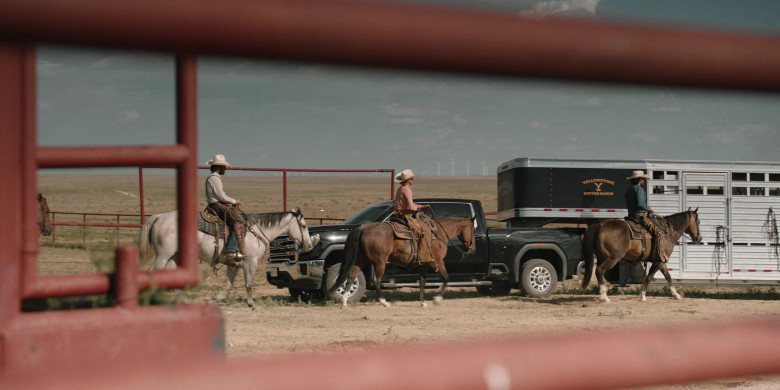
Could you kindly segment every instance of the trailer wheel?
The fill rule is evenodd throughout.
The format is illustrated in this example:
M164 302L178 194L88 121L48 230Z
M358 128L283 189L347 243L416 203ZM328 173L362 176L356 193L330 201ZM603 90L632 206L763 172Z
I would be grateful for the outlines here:
M323 284L322 291L326 297L332 300L340 302L345 291L346 282L341 286L331 293L330 290L335 283L342 263L336 263L327 267L324 279L325 283ZM364 296L366 289L366 281L364 273L360 272L357 277L357 282L352 285L350 291L348 291L348 303L354 303L359 301Z
M557 286L557 272L551 263L543 259L532 259L523 264L522 269L521 281L522 289L529 297L540 298L548 297L553 294Z

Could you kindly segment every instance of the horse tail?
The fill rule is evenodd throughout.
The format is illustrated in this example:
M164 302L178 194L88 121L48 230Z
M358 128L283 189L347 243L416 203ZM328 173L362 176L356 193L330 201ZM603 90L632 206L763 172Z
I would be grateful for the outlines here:
M582 282L582 288L587 288L590 282L593 273L594 263L595 241L600 230L600 223L589 226L583 238L582 247L582 254L585 265L585 269Z
M329 289L331 293L335 292L347 279L351 269L356 264L360 250L360 241L363 229L359 228L352 231L347 238L345 245L344 257L339 272L339 274L333 286Z
M153 226L157 221L159 217L156 215L148 218L144 223L141 228L139 235L139 254L141 259L145 259L151 254L152 250L151 239L151 235Z

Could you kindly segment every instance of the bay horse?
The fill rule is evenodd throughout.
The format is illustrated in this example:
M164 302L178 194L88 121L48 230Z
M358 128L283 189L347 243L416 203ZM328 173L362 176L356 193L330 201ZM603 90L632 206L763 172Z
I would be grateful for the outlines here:
M258 261L267 251L269 243L280 235L287 234L304 252L311 251L312 245L307 224L301 212L294 209L290 212L247 214L247 237L243 254L244 258L241 265L243 267L248 306L255 309L252 290L253 284L253 276L256 270ZM177 231L177 210L149 217L143 224L139 237L139 245L142 258L147 258L153 249L155 253L154 269L176 269L175 259L178 248ZM198 231L197 240L200 251L201 258L213 259L215 252L220 253L224 244L223 239ZM215 301L223 301L233 287L233 282L238 270L238 266L227 266L227 283L224 288L216 297Z
M649 253L641 259L642 247L640 240L632 240L630 228L625 221L617 219L613 219L589 226L583 239L583 259L586 265L585 272L582 283L582 288L587 288L593 273L594 263L594 254L598 261L598 265L595 272L598 280L601 301L608 303L611 302L607 296L607 287L604 274L622 260L630 262L653 262L643 280L640 301L645 303L647 288L655 273L660 269L667 281L673 297L677 299L682 299L673 285L666 263L659 261L652 261ZM691 238L693 243L698 243L702 240L699 226L698 209L691 211L691 210L671 215L664 218L669 226L669 238L673 244L686 232ZM666 254L670 255L674 248L672 244Z
M51 218L51 214L46 198L40 192L38 194L37 221L41 235L47 236L51 235L53 231L53 227Z
M432 232L431 261L422 265L412 264L412 253L411 240L396 239L392 226L388 223L375 222L354 230L349 234L345 246L344 259L335 283L331 288L331 293L346 283L345 291L349 291L361 269L370 263L374 266L373 282L377 293L379 303L387 307L391 305L382 297L381 286L381 280L388 262L402 268L409 268L418 267L420 272L420 305L425 307L424 295L426 274L430 269L437 272L443 277L443 283L436 293L434 303L440 303L449 278L443 261L448 249L447 244L456 235L468 250L462 254L472 254L476 250L474 221L470 218L444 217L433 219L436 229ZM342 309L347 306L348 294L344 293L342 297Z

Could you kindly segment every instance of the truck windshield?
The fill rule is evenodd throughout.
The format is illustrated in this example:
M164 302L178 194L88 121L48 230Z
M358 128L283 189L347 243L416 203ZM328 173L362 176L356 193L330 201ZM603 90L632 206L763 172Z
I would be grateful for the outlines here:
M360 225L378 221L378 218L382 216L391 206L369 206L360 211L342 222L344 224L360 224Z

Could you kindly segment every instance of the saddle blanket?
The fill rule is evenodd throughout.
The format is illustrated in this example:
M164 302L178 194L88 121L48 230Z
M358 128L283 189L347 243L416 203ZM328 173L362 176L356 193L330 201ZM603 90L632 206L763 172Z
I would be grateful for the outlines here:
M401 223L397 222L383 222L390 225L393 229L394 235L397 239L404 240L412 240L412 233L410 229L405 225Z
M640 240L649 237L650 233L647 229L636 222L628 219L624 219L624 222L629 226L631 233L631 240Z
M412 232L410 228L405 224L400 222L392 221L393 220L384 222L385 223L390 224L393 229L394 235L397 239L404 240L412 240ZM417 217L418 219L424 227L428 228L431 232L435 232L437 229L435 223L431 218L424 214L420 213Z
M212 236L216 236L216 226L219 226L219 232L220 236L224 236L226 229L226 225L219 220L216 216L210 214L204 217L204 213L200 212L198 215L198 230L204 233Z

